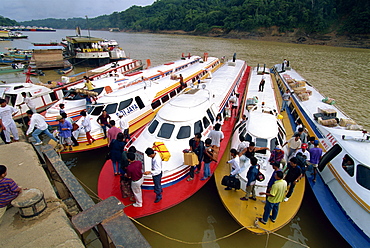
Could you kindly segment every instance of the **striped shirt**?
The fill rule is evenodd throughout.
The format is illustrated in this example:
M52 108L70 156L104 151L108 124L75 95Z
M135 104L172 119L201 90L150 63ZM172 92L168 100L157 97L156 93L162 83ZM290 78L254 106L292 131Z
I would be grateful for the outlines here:
M18 196L19 192L20 191L16 191L20 188L18 186L12 179L8 178L4 178L0 180L0 208L6 207L10 202Z

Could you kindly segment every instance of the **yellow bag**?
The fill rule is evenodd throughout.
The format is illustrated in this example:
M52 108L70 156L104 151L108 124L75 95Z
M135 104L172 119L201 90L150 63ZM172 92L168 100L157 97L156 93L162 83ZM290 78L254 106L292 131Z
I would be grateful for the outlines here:
M168 161L170 159L171 155L168 150L164 143L162 142L154 142L152 147L154 151L158 152L163 162L164 161Z

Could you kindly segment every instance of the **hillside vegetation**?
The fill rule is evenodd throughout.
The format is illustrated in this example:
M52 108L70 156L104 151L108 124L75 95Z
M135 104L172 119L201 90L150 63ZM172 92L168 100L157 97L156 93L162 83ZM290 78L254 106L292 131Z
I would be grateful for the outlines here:
M256 34L260 30L277 29L278 34L292 32L296 35L304 37L321 36L335 32L335 35L362 35L362 38L368 39L367 35L370 34L370 0L364 0L244 0L158 0L151 5L143 7L133 6L124 11L96 17L88 20L81 18L36 20L21 22L22 25L46 26L58 29L74 29L77 25L84 29L100 29L117 28L127 31L141 31L162 32L181 31L194 34L211 34L216 32L221 36L226 36L240 32Z

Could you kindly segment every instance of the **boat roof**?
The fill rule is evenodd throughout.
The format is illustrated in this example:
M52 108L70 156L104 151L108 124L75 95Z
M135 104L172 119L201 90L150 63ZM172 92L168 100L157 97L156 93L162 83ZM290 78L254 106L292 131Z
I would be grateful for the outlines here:
M105 41L105 39L93 37L87 36L68 36L67 35L66 40L72 43L95 43L103 41Z
M280 73L284 79L284 75L288 75L293 79L300 81L306 81L305 89L312 91L312 95L308 98L310 99L305 101L300 101L295 94L291 95L297 100L308 116L319 128L324 135L332 134L336 140L347 153L351 155L352 158L369 167L370 155L370 143L364 140L363 142L352 139L343 140L342 137L344 135L348 137L352 137L360 140L367 138L361 130L346 130L345 127L335 126L337 127L328 127L318 124L317 121L313 120L313 114L318 113L320 109L328 109L335 110L338 119L352 119L336 106L327 104L322 101L326 96L322 95L319 91L310 84L301 76L293 69L284 72ZM295 89L291 89L292 91Z
M27 49L34 50L62 50L65 48L62 46L51 46L49 45L41 46L37 45L39 46L31 46Z
M45 92L51 92L52 90L46 87L29 83L9 83L11 84L0 85L0 93L2 88L5 94L20 94L23 92L29 92L33 95Z

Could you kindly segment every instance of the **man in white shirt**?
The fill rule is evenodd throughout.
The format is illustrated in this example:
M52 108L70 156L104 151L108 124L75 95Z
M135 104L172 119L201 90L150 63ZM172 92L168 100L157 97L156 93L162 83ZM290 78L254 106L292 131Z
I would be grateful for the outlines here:
M214 127L214 130L211 130L208 136L212 141L211 145L213 145L219 148L220 146L220 142L224 139L224 135L222 131L220 131L221 125L218 123L216 123Z
M15 108L11 106L7 105L6 100L4 99L0 99L0 119L2 120L3 130L6 139L5 143L9 144L11 141L10 137L10 133L14 134L13 135L14 141L18 141L19 139L18 131L15 123L12 117L19 111Z
M29 96L28 98L26 92L22 92L21 94L23 97L23 102L16 106L19 106L23 104L26 104L27 105L29 109L33 111L33 113L37 113L36 111L36 107L31 98Z
M152 174L154 185L154 191L156 195L156 199L155 199L154 203L158 203L162 198L162 187L161 183L162 173L162 160L159 154L155 152L152 148L147 148L145 152L146 155L152 159L151 167L151 171L147 171L143 173L146 175Z
M52 135L48 129L48 125L45 120L44 116L41 115L36 113L35 115L32 111L33 110L29 110L26 112L30 120L30 124L28 130L26 131L26 135L28 135L32 132L32 136L36 141L35 145L39 145L43 144L39 137L40 134L44 133L49 137L55 141L58 142L58 140Z
M231 165L231 171L230 176L234 177L240 172L240 168L239 163L240 162L237 150L233 148L233 149L230 150L230 154L232 158L232 159L227 162L227 163ZM231 190L232 188L228 186L224 189L227 190Z
M119 117L118 126L122 131L122 133L123 133L125 137L129 139L130 138L129 133L129 125L126 119L127 118L123 118L123 113L119 113L118 116Z

